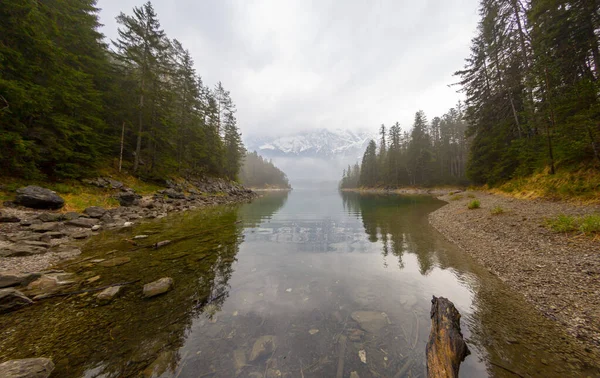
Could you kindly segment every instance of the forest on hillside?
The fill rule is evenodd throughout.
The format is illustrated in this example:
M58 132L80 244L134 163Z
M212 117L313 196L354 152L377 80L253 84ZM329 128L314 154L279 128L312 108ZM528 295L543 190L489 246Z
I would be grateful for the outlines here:
M153 178L171 174L193 175L206 174L236 179L245 152L237 125L235 106L228 91L219 82L212 88L205 84L195 70L191 54L176 40L167 37L150 2L134 8L131 14L121 13L118 17L118 38L108 44L99 30L97 0L63 1L56 0L40 1L2 0L0 6L0 175L36 179L76 178L93 174L95 170L103 166L121 167L142 177Z
M341 187L451 184L468 179L471 183L495 185L514 178L542 172L552 175L559 169L570 170L585 168L597 169L600 163L600 4L595 0L562 1L558 0L538 0L527 2L512 0L481 0L479 9L480 19L464 69L456 72L460 89L466 96L464 109L458 106L455 120L465 132L446 142L436 134L435 120L428 124L422 112L417 113L412 131L403 135L395 145L394 137L398 132L389 130L386 142L382 137L378 149L374 140L369 144L361 164L345 169ZM457 148L450 159L441 157L449 145Z
M266 160L255 151L254 152L246 154L242 166L239 177L242 184L247 187L254 188L266 188L291 189L291 186L285 173L275 166L271 160Z

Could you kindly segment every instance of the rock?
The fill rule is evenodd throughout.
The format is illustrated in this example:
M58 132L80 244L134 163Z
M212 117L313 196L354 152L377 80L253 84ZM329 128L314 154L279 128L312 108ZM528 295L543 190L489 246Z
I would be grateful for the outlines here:
M367 363L367 359L366 352L365 350L360 350L358 353L359 359L360 359L362 363L366 364Z
M22 244L31 246L35 246L45 248L50 248L51 245L49 243L41 241L30 240L26 240L22 242Z
M113 222L113 218L110 213L106 212L99 220L106 224L111 223Z
M166 189L161 192L161 193L165 195L169 198L174 199L185 199L185 195L182 193L174 189Z
M50 274L45 274L36 280L28 284L26 289L29 294L33 296L50 294L54 293L59 290L63 286L71 285L75 281L69 280L73 275L69 273L48 273Z
M141 196L131 191L125 191L127 192L122 192L117 194L115 197L119 202L121 206L130 207L128 206L133 206L137 204L141 198Z
M79 218L81 216L79 213L75 212L68 212L64 214L63 215L63 219L66 220L71 220Z
M17 257L30 256L47 252L47 248L36 246L24 244L15 244L0 250L0 257Z
M250 363L269 355L275 350L276 346L276 337L272 335L263 335L256 340L251 351L249 359Z
M21 292L13 288L6 288L4 289L0 289L0 314L9 312L14 311L26 306L33 304L33 301L27 297ZM0 374L0 377L5 377L4 375Z
M146 378L155 378L162 377L165 372L172 366L174 359L175 361L176 353L173 351L166 351L159 354L155 361L151 364L143 371L142 376Z
M122 265L130 262L132 258L128 257L116 257L99 263L100 266L107 267L113 267Z
M59 232L56 231L52 232L47 232L42 235L42 237L47 237L51 239L56 239L61 238L66 236L66 234L62 232Z
M91 228L99 222L95 219L85 218L78 218L66 222L65 224L72 226L86 228Z
M5 378L48 378L54 369L54 364L50 359L44 358L30 358L26 359L10 360L0 364L0 377Z
M84 183L97 186L97 187L104 188L120 189L124 188L124 184L122 182L109 178L97 177L99 178L91 179L86 179L82 180Z
M98 231L102 228L101 227L100 225L96 225L92 226L91 230L94 231Z
M354 330L350 330L348 336L349 340L353 342L361 342L365 334L365 332L361 330L357 329L352 329Z
M356 371L352 371L350 375L350 378L360 378L360 377Z
M27 285L32 281L40 277L42 275L39 273L22 273L14 271L4 271L0 273L0 288L5 288L7 287L23 285L23 286Z
M0 223L17 223L21 221L21 219L15 215L0 211Z
M139 239L144 239L148 238L148 235L135 235L133 238L134 240Z
M389 324L388 318L386 314L382 312L368 311L356 311L351 314L351 318L355 321L359 323L360 327L364 330L371 333L376 333Z
M29 227L30 230L34 232L49 232L57 230L59 226L59 223L55 222L46 222L48 223L35 224L31 224Z
M90 233L86 231L82 231L82 232L75 233L72 235L71 236L73 239L80 240L88 238L90 235Z
M317 334L320 331L317 329L311 329L307 332L311 335Z
M117 296L120 291L122 287L123 286L113 286L108 288L107 288L102 291L96 296L99 302L103 303L101 304L106 304L110 302Z
M129 227L133 226L133 222L124 222L123 227Z
M57 213L45 212L38 215L37 218L43 222L56 222L60 221L64 219L64 215Z
M18 189L15 203L26 207L42 209L61 209L64 205L64 199L62 198L53 191L37 186L28 186L23 188Z
M236 374L240 374L239 373L246 365L246 355L244 350L242 349L235 349L233 353L234 365L236 370Z
M90 207L89 207L84 210L84 214L92 218L101 218L107 211L107 210L101 207L94 206Z
M155 243L153 247L156 249L160 248L167 245L171 243L171 241L169 240L166 240L162 241Z
M167 292L173 288L174 282L172 278L168 277L164 277L156 281L144 285L143 290L143 294L145 298L150 298Z

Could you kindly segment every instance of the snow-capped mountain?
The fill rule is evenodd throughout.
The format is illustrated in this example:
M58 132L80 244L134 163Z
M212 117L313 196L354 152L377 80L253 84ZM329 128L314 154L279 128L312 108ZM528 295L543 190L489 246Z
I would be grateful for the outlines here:
M349 157L356 158L362 155L367 145L368 141L375 136L364 131L336 130L318 129L295 133L287 135L272 137L251 138L246 141L246 146L249 151L257 151L260 155L271 158L278 157L305 157L322 158L326 159L340 157Z
M328 180L335 183L341 177L343 169L350 165L360 161L370 139L375 139L378 135L364 131L316 129L269 137L251 137L246 139L245 146L250 151L256 151L263 157L272 159L277 166L287 174L293 185L300 182L314 182Z

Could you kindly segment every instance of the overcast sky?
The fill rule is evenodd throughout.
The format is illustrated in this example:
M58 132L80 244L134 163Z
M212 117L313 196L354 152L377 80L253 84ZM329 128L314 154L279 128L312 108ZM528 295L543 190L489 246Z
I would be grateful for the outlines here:
M430 118L442 114L463 97L456 93L457 87L447 87L458 79L451 75L462 66L478 21L476 0L234 0L154 0L153 4L161 23L169 38L176 38L192 53L198 71L206 84L213 85L220 80L230 92L238 110L238 123L244 136L279 134L313 128L343 128L376 130L381 123L390 124L398 120L405 129L410 127L415 112L422 108ZM121 11L130 14L133 7L141 5L144 0L99 0L101 22L105 25L102 30L107 37L115 39L117 27L115 18Z

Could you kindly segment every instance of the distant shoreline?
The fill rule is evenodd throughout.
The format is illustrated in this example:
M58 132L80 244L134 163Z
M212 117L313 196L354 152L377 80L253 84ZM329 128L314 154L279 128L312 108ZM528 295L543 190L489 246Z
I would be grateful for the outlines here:
M400 194L423 195L428 195L441 196L461 192L465 190L465 188L456 187L420 188L407 187L407 188L386 189L380 188L345 188L340 190L344 192L351 192L371 194Z
M255 188L249 187L248 189L252 190L254 192L266 192L285 191L291 191L294 189L290 188Z

